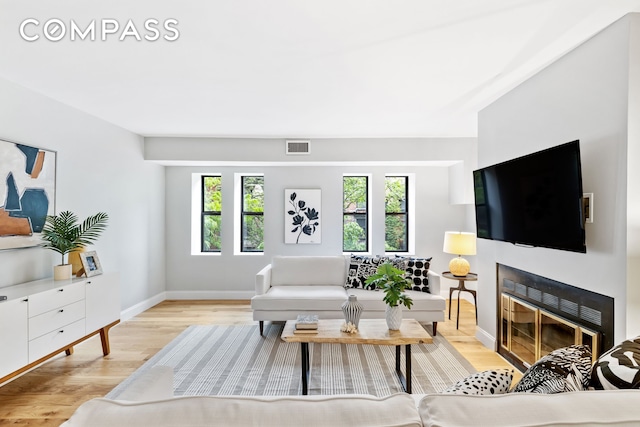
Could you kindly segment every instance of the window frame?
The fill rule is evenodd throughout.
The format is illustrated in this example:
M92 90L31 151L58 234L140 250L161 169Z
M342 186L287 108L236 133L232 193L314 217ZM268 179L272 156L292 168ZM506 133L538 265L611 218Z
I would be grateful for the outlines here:
M205 180L208 178L220 178L220 192L222 197L222 174L202 174L200 178L200 209L201 213L200 218L200 252L205 254L212 253L221 253L222 249L222 228L220 228L221 243L220 248L212 250L206 250L204 245L205 229L205 217L214 217L216 216L220 218L220 223L222 223L222 210L218 211L205 211ZM222 199L221 201L221 209L222 207Z
M262 240L263 246L265 241L264 238L264 199L263 202L263 212L255 212L245 211L244 200L245 193L244 188L245 178L262 178L263 192L264 190L264 174L240 174L240 204L239 208L240 216L240 223L239 230L240 228L239 243L240 253L249 254L263 254L265 249L248 250L245 248L244 241L244 229L245 221L244 223L245 216L262 216L263 222L263 233Z
M412 239L409 238L412 234L411 212L412 204L410 198L411 194L410 190L411 180L409 175L403 174L386 174L384 178L385 180L385 201L384 214L385 224L384 241L385 253L398 253L407 254L413 252ZM386 220L388 216L405 216L405 231L404 235L405 243L405 249L401 250L386 251L386 245L387 241L386 234ZM404 187L405 204L403 212L387 212L386 199L386 183L388 178L400 178L404 179L405 189Z
M342 185L342 202L344 205L344 184L345 178L365 178L366 182L365 184L366 206L365 210L367 228L365 231L365 250L345 250L344 231L344 217L348 215L353 216L357 215L354 213L345 212L343 204L342 221L342 249L343 253L352 253L367 254L371 253L371 239L372 235L371 218L371 185L370 187L371 178L371 174L343 174Z

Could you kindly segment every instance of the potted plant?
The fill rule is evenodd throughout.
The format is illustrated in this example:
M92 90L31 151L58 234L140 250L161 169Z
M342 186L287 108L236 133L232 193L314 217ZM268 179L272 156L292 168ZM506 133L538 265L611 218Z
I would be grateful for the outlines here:
M385 294L383 300L387 305L385 314L387 323L390 330L399 330L402 322L402 309L399 305L403 305L410 309L413 301L404 291L411 287L411 282L406 277L406 272L394 267L390 262L386 262L378 266L376 273L368 277L365 281L366 284L372 284L383 290Z
M71 264L65 264L65 256L72 251L77 250L94 243L107 226L108 216L105 212L100 212L85 219L82 223L78 223L77 215L69 211L65 211L57 215L47 216L46 221L41 233L41 238L45 241L40 245L45 248L50 249L61 254L61 264L54 267L54 280L65 280L71 278Z

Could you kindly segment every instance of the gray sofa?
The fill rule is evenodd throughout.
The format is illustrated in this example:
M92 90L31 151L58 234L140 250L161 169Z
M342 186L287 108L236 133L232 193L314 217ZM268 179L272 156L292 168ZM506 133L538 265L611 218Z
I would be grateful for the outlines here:
M363 306L362 318L385 318L385 305L382 292L362 289L345 288L349 265L349 256L339 256L275 256L270 264L257 273L255 285L255 295L251 300L254 320L259 321L261 334L263 333L264 321L283 321L296 319L298 314L316 314L321 318L343 318L341 307L349 295L356 295L358 300ZM404 308L403 317L415 319L422 323L431 323L433 335L437 333L437 322L444 320L445 306L445 298L440 295L440 276L430 271L428 275L430 292L424 292L409 290L405 292L412 297L414 304L410 310Z

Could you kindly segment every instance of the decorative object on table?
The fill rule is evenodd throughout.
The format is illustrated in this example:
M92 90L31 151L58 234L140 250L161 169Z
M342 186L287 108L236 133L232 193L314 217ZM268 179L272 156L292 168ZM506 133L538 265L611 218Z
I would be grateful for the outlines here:
M352 323L357 329L359 322L363 309L363 305L357 301L357 295L349 295L347 300L342 304L342 309L346 323Z
M464 255L476 255L476 238L475 233L446 231L444 241L443 252L458 255L458 257L451 260L449 264L449 269L454 276L465 276L470 270L470 265L468 261L461 256Z
M80 225L76 215L68 210L56 215L47 216L45 225L42 230L42 239L45 241L40 245L45 248L50 249L60 254L62 263L54 268L54 280L66 280L71 278L71 274L72 268L71 264L65 264L65 255L74 250L93 244L104 230L107 226L108 216L105 212L100 212L87 218Z
M317 244L321 243L321 219L320 215L321 199L321 189L285 189L285 244Z
M410 309L413 301L404 291L411 288L410 282L406 277L405 271L395 268L390 262L386 262L378 266L376 273L370 276L365 282L367 284L372 284L381 289L385 293L383 300L387 305L385 313L387 324L390 330L399 330L402 322L402 309L399 305L403 305Z
M47 216L55 213L56 152L12 142L0 140L0 203L4 203L0 209L0 249L11 249L37 246L42 243L41 234Z
M78 271L79 277L83 272L88 277L98 275L103 273L102 267L96 252L94 251L89 251L80 253L80 257L82 265L82 270Z
M296 320L295 329L298 330L318 330L318 315L298 315Z
M359 332L357 326L350 322L346 322L344 323L343 323L340 329L343 333L344 332L352 334Z
M469 273L464 276L456 276L451 272L443 272L442 275L443 277L454 280L458 280L458 287L454 288L449 288L449 319L451 319L451 311L452 295L454 291L458 291L458 304L456 324L456 330L459 326L460 306L460 292L466 292L471 293L474 299L474 303L476 320L476 324L478 323L477 314L477 294L476 290L470 289L465 288L465 281L477 281L477 274L473 273Z

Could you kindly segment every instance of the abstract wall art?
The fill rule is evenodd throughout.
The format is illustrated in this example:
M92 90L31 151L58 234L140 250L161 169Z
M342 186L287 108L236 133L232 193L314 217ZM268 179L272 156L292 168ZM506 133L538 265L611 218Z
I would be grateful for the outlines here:
M45 223L46 216L55 214L56 152L0 139L0 250L30 247L36 246L41 242L40 234Z
M285 244L317 244L321 243L321 189L285 189Z

